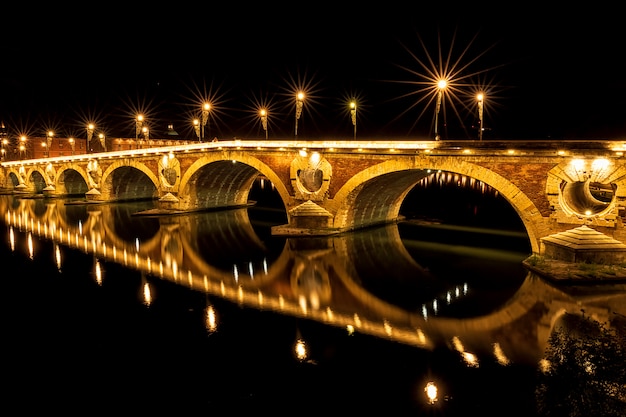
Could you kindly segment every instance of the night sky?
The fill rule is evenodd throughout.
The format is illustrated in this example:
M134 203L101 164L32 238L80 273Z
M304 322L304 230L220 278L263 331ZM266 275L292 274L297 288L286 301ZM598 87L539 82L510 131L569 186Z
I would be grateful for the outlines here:
M295 92L301 86L308 92L298 130L299 139L349 139L354 136L347 101L357 98L357 138L432 139L435 108L434 96L429 91L428 70L452 69L456 72L455 96L444 99L440 120L443 139L476 139L478 115L475 93L480 86L485 89L484 139L626 139L626 35L619 7L595 2L580 9L546 10L524 2L521 10L508 3L498 8L468 2L461 9L450 2L436 6L391 1L371 3L295 3L282 6L200 3L190 9L170 3L122 8L88 6L80 11L57 5L31 6L6 17L1 41L0 92L0 118L13 135L43 136L51 128L59 135L84 137L86 122L93 121L110 136L134 137L134 114L146 113L153 137L163 136L167 125L171 123L182 138L194 138L190 120L199 114L201 101L207 97L213 105L208 134L223 139L264 137L257 111L260 104L270 106L269 138L294 138Z

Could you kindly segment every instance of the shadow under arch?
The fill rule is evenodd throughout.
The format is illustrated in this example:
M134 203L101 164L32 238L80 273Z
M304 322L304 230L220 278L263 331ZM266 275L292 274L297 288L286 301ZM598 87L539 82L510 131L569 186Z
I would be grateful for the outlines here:
M495 190L510 204L518 215L528 235L533 253L540 253L540 228L545 223L541 213L531 200L517 187L504 177L485 167L455 158L441 158L431 159L426 156L417 156L413 162L400 165L396 162L384 162L360 172L349 180L336 194L335 200L342 203L336 210L334 227L341 229L353 229L352 225L377 224L395 222L398 218L401 206L405 197L419 181L437 171L445 171L460 174L481 181Z
M100 187L101 199L108 201L118 201L139 200L154 199L158 198L158 190L159 180L151 170L146 165L133 161L133 165L128 165L121 161L115 161L103 172Z
M256 158L250 156L243 152L230 151L227 156L218 154L210 154L197 159L185 172L180 182L179 201L178 205L179 209L187 211L210 208L222 208L241 207L249 204L248 197L253 184L256 178L261 175L268 179L273 185L280 196L284 208L290 200L289 193L281 180L271 168Z

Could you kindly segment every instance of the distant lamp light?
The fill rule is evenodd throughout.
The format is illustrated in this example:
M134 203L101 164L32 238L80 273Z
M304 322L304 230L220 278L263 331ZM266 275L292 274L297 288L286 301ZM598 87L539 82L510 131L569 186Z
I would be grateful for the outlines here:
M210 103L204 103L202 107L201 118L201 132L199 138L200 141L204 141L205 137L205 131L208 132L208 128L205 129L208 123L209 119L209 114L211 107Z
M482 141L484 128L483 127L483 117L484 101L484 97L483 93L479 93L477 96L478 105L479 125L479 140Z
M141 133L143 127L144 117L142 114L140 114L136 116L135 125L136 128L135 131L136 134L135 139L138 140L139 136Z
M267 141L268 137L268 114L267 110L263 108L264 109L260 109L259 114L263 130L265 131L265 138Z
M200 123L199 119L193 119L193 124L194 130L198 138L198 140L201 140Z
M54 135L54 132L52 131L48 131L47 135L46 146L46 156L49 157L50 155L50 150L52 143L52 139Z
M437 83L437 95L435 115L435 124L434 128L435 132L435 140L439 140L440 138L438 131L438 120L441 106L443 98L443 91L447 88L448 82L444 79L440 79Z
M90 149L90 143L92 139L95 127L93 123L89 123L87 127L87 151L91 150Z
M354 128L353 131L353 137L355 141L356 139L357 119L356 115L357 113L357 106L355 101L351 101L350 104L350 108L351 120Z
M296 98L296 104L295 125L295 136L297 139L298 131L298 120L300 119L302 112L303 109L304 93L300 91L300 92L297 93Z
M99 136L100 143L104 151L106 152L106 138L104 134L102 133L100 133Z

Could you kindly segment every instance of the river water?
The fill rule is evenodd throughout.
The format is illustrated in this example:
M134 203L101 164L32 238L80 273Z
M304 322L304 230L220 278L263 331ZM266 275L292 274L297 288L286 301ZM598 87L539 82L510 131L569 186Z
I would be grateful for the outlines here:
M530 254L528 238L511 208L496 197L484 193L455 194L457 211L446 213L453 205L425 208L423 202L440 198L427 186L422 193L409 195L403 209L407 221L330 238L288 238L271 236L271 226L285 223L285 213L263 199L272 192L255 189L251 195L264 204L242 209L158 217L136 215L154 206L152 202L83 204L79 201L8 195L0 196L0 257L2 261L4 406L18 414L55 412L86 415L123 412L147 414L168 412L178 415L234 415L268 413L275 415L384 413L388 415L535 415L534 394L539 363L546 345L545 312L552 301L579 309L581 300L527 272L520 263ZM430 402L425 390L429 383L439 388L436 400Z

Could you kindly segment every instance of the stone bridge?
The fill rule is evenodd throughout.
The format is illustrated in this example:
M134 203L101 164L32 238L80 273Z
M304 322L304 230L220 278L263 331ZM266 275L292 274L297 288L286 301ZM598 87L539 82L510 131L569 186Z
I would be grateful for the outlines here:
M170 281L208 295L223 298L245 306L317 321L326 324L426 349L452 344L462 354L468 352L483 360L536 364L543 358L550 334L565 313L580 315L582 310L598 321L610 324L618 315L624 318L626 293L622 291L593 292L593 296L571 294L546 282L530 272L508 301L481 315L466 317L441 314L435 306L462 304L466 295L475 289L461 285L454 291L446 290L429 280L429 273L415 261L405 247L395 224L377 228L364 234L348 233L309 239L287 238L274 251L266 246L250 224L245 208L182 216L136 217L130 204L66 204L60 199L0 197L0 212L7 214L1 219L7 224L12 247L32 250L30 257L41 256L42 245L25 244L34 235L54 242L52 257L62 270L65 261L58 245L73 248L94 256L94 279L100 284L107 279L105 261L117 263L142 273L142 286L157 278ZM384 278L384 288L392 287L400 293L409 291L405 279L407 275L418 278L410 287L411 305L399 305L373 289L381 286L379 279ZM141 229L141 237L126 231ZM364 260L361 253L372 254ZM211 239L209 246L201 239Z
M284 202L289 224L273 228L276 235L329 235L397 221L402 201L415 185L433 173L440 171L466 176L493 188L511 204L526 227L533 252L540 253L542 237L585 224L622 242L626 242L624 226L626 195L625 143L604 141L520 141L457 141L271 141L237 140L230 141L8 162L0 163L0 185L5 191L17 193L41 193L47 197L82 196L93 202L151 199L157 200L160 213L173 213L246 206L251 187L257 176L269 180Z

